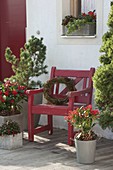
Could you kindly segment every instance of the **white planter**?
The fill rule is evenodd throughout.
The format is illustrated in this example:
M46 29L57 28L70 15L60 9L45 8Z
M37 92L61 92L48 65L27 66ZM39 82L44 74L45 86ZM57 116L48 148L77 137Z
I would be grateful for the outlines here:
M14 136L12 135L8 135L0 136L0 148L5 149L10 149L8 150L13 149L14 149L22 147L23 143L22 137L22 133L19 133Z
M8 116L0 116L0 125L1 127L3 123L4 124L7 120L11 120L17 122L18 123L20 128L20 132L24 131L23 130L23 114L22 113L20 114Z
M95 157L96 145L96 140L84 141L79 140L75 139L75 145L77 153L77 162L85 164L90 164L94 162L95 161Z

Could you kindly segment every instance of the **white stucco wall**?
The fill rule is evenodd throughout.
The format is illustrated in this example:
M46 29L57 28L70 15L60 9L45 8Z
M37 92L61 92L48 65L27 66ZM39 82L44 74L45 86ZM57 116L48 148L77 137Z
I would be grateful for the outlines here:
M95 68L99 65L99 61L98 59L100 55L99 51L101 44L101 40L98 44L94 43L90 45L90 42L88 46L87 42L92 40L87 39L82 41L85 43L78 44L76 43L71 45L71 41L74 41L72 40L66 40L67 42L66 44L60 43L58 41L59 36L58 38L57 28L58 20L57 16L59 8L57 5L57 0L27 0L27 30L26 28L27 39L29 39L31 35L34 35L38 37L43 37L44 39L44 43L46 44L47 48L47 56L46 63L48 66L48 70L50 71L51 66L55 66L59 68L80 69L88 69L91 67L95 67ZM103 33L108 30L107 29L107 25L106 24L110 7L110 0L103 0L103 6L99 7L102 8L103 14L102 18L100 18L99 22L102 22L102 28L101 33ZM63 121L65 120L61 116L59 120L58 117L55 117L54 124L54 126L64 128L66 128L67 123ZM44 75L39 78L43 81L45 81L48 79L49 75L48 73L48 75ZM41 123L43 123L45 119L41 117ZM41 35L37 35L37 33L35 33L39 30Z

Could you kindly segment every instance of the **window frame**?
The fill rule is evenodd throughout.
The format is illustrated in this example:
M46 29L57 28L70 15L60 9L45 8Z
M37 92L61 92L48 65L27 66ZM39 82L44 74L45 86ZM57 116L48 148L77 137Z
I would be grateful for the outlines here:
M61 23L63 18L67 15L68 15L70 11L69 12L70 5L69 7L70 0L57 0L56 2L57 10L56 8L56 13L57 19L56 17L57 23L57 40L58 44L101 44L102 40L103 30L103 0L96 0L96 14L97 18L96 25L96 36L66 36L62 36L62 27ZM88 38L88 42L87 40Z

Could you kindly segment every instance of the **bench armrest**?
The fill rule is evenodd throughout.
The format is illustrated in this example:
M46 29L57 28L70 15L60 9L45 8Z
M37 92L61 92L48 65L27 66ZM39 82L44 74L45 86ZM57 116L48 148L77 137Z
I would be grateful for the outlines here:
M80 96L81 94L90 93L92 91L91 88L85 88L85 89L78 91L71 91L67 93L67 96L70 97Z
M26 90L26 94L29 96L30 95L34 95L40 93L44 92L43 91L43 88L39 88L41 89L34 89Z

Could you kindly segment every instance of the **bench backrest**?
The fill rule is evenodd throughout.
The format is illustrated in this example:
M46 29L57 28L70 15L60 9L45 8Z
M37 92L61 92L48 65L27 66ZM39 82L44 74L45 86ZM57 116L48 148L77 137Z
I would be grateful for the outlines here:
M82 90L86 88L90 88L91 89L90 93L88 93L84 95L76 97L76 102L79 103L83 103L89 105L87 104L91 104L92 97L93 87L93 83L92 78L94 74L95 70L95 68L91 68L88 70L72 70L62 69L64 70L60 69L56 69L56 67L52 67L51 72L50 79L58 77L67 77L73 79L75 84L75 88L76 88L78 92L78 90ZM66 89L66 87L63 89L61 91L58 83L56 86L55 84L54 91L53 89L54 93L54 94L58 94L58 93L63 95L67 93L68 89Z

